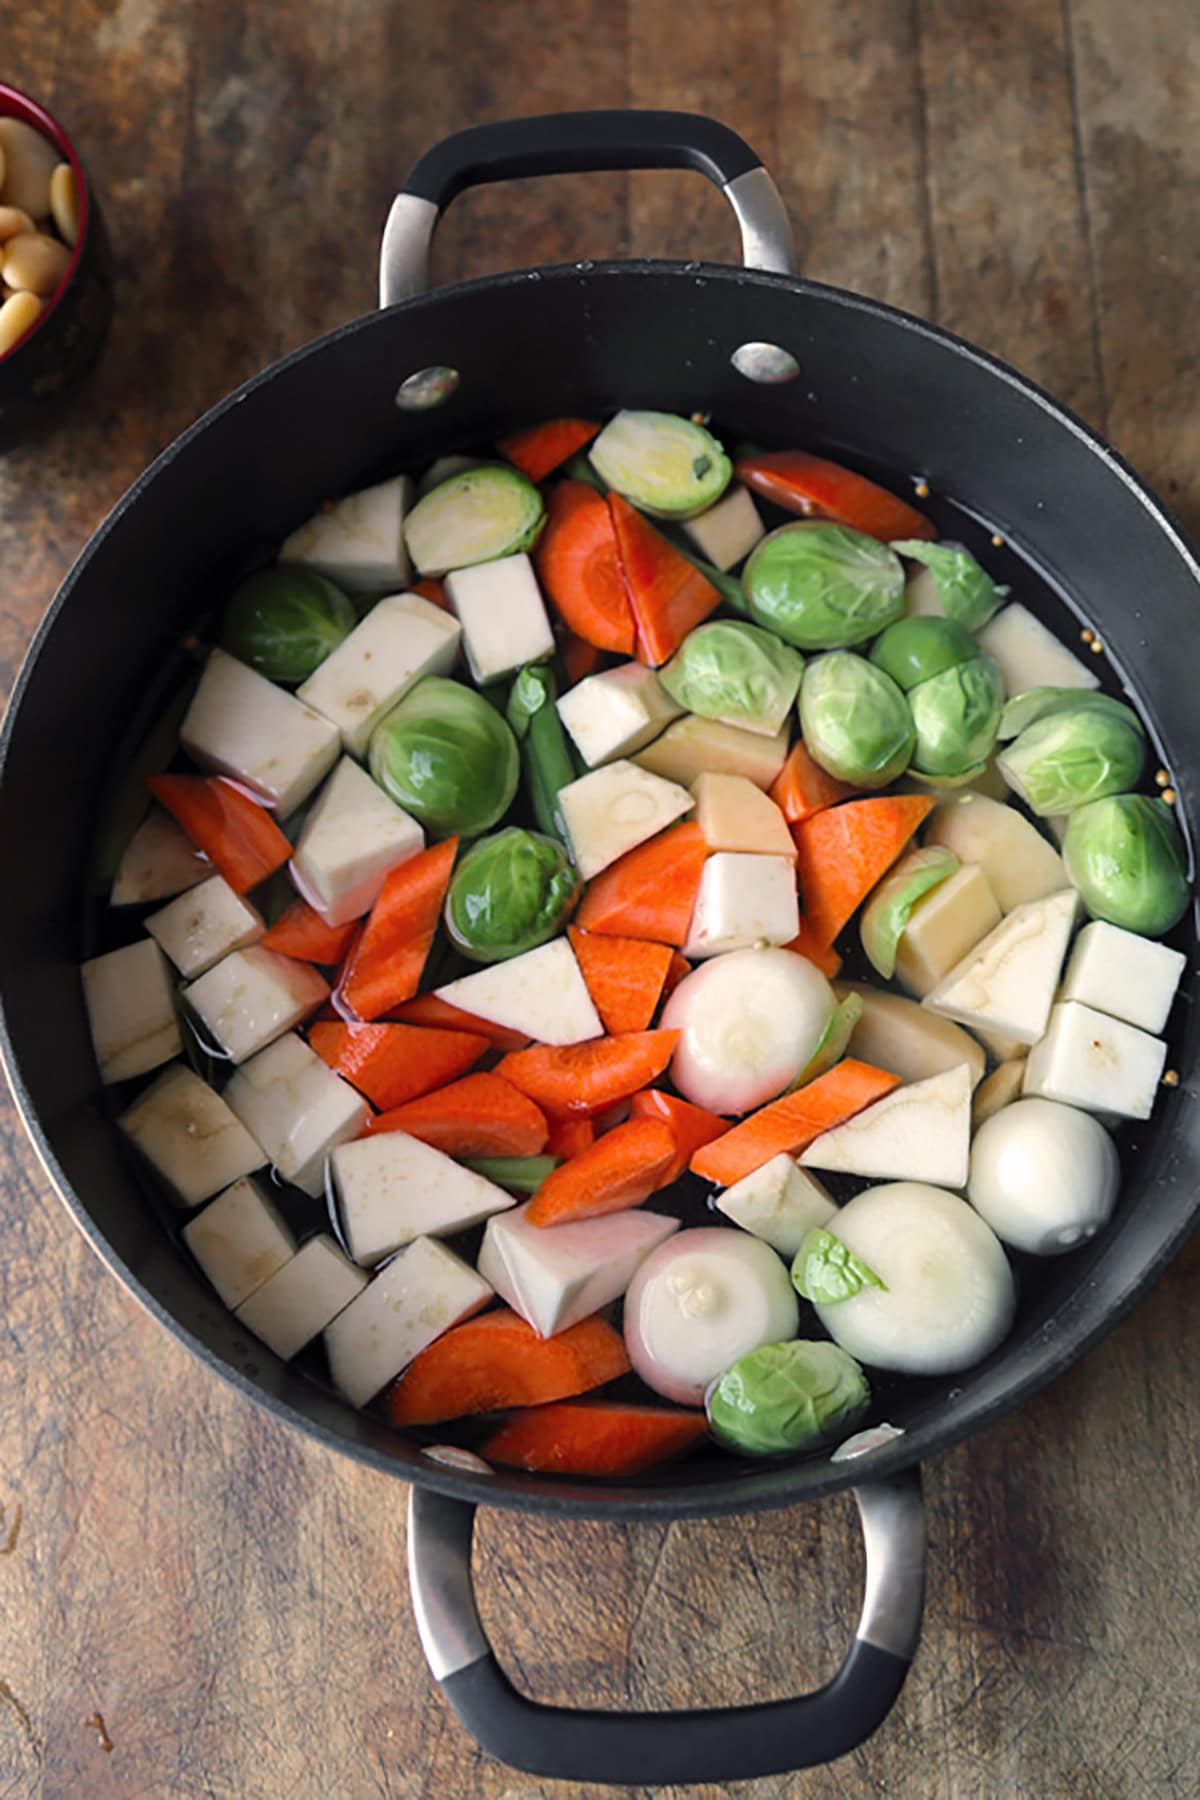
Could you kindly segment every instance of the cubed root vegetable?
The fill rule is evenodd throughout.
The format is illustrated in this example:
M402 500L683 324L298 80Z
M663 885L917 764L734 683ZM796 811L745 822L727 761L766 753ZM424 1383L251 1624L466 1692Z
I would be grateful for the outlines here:
M811 1083L770 1103L694 1154L689 1165L694 1173L723 1186L731 1185L780 1153L796 1155L822 1135L897 1087L898 1077L848 1057Z
M481 1455L488 1461L536 1472L617 1478L635 1475L685 1453L704 1439L708 1427L704 1413L604 1402L560 1402L516 1413L481 1447Z
M798 824L818 812L854 796L857 790L848 784L837 780L814 761L802 740L792 746L783 768L768 790L770 798L778 807L789 824Z
M616 536L620 563L637 634L636 653L640 660L656 667L669 659L690 632L719 605L721 597L716 587L673 545L620 495L609 494L608 504Z
M665 1187L678 1178L686 1168L692 1157L701 1147L729 1130L729 1121L692 1103L654 1088L650 1088L633 1095L630 1109L632 1118L655 1118L661 1120L671 1132L676 1152L659 1179L659 1187Z
M606 500L585 482L570 480L558 483L549 494L546 525L534 554L535 566L547 598L563 622L581 640L600 649L632 656L635 645L635 624L618 555L617 539Z
M352 921L340 926L328 926L306 900L298 896L260 940L263 946L294 958L326 966L334 966L340 964L355 934L358 922Z
M503 456L517 467L532 482L539 483L595 437L601 427L597 423L576 418L560 418L547 421L499 439L497 446Z
M687 936L707 853L700 827L688 822L670 829L627 853L590 883L575 919L582 930L639 938L681 947Z
M545 1116L529 1098L492 1073L475 1073L438 1090L377 1115L368 1125L368 1133L402 1131L456 1158L486 1156L522 1156L542 1153L549 1133Z
M587 1392L627 1373L630 1367L622 1336L609 1323L597 1317L585 1319L552 1338L541 1338L527 1322L507 1307L488 1312L453 1328L422 1351L381 1398L385 1414L397 1427L426 1424L507 1408L543 1405Z
M432 1028L474 1033L485 1037L496 1049L506 1052L523 1049L529 1042L529 1036L454 1006L434 993L418 994L388 1012L388 1018L408 1024Z
M226 778L177 775L158 775L147 778L147 787L238 894L246 893L284 865L292 853L291 844L269 813Z
M894 539L933 539L938 535L931 520L874 482L833 462L799 451L776 451L741 459L735 465L735 475L744 485L767 500L792 513L835 520L887 543Z
M663 1175L675 1157L675 1141L669 1128L657 1119L636 1119L616 1126L576 1157L561 1165L543 1182L526 1210L528 1224L542 1228L596 1217L638 1206L661 1185Z
M372 1021L415 996L438 923L457 849L458 837L453 837L413 857L392 870L348 956L337 990L343 1005L360 1019Z
M926 796L890 795L857 800L820 811L792 828L797 850L797 875L807 927L816 943L830 946L864 899L889 868L932 809L934 802Z
M565 1046L538 1045L505 1057L498 1066L497 1073L536 1103L550 1117L595 1115L632 1095L660 1075L669 1062L680 1034L676 1031L658 1030L603 1037Z
M673 954L669 946L648 941L587 932L571 926L568 935L593 1001L607 1031L613 1035L646 1031L660 1001Z
M327 1065L341 1075L381 1109L394 1108L445 1085L463 1075L489 1048L488 1039L480 1034L428 1028L397 1023L315 1023L309 1029L309 1043Z

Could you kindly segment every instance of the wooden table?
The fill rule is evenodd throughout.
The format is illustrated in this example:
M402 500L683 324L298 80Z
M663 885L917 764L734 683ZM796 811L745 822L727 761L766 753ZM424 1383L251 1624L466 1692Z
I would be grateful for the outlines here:
M473 120L582 104L700 107L742 129L775 171L798 225L809 272L934 317L1010 358L1103 428L1194 525L1200 524L1200 86L1192 8L1169 0L779 0L746 9L707 0L398 3L394 0L45 0L35 9L0 0L5 77L43 97L75 131L103 193L119 260L119 318L99 375L60 436L0 463L0 694L58 580L106 509L157 449L217 397L269 360L373 304L377 234L397 179L428 142ZM8 1109L0 1119L0 1318L6 1342L0 1447L0 1794L60 1800L556 1798L602 1791L537 1783L480 1757L451 1720L425 1675L404 1591L402 1488L288 1434L210 1377L124 1297L69 1228ZM1119 1800L1200 1793L1197 1365L1200 1349L1194 1245L1131 1319L1036 1403L928 1470L933 1584L923 1649L897 1711L870 1747L832 1768L754 1784L754 1797L895 1794L919 1800ZM779 1695L817 1682L836 1665L858 1603L859 1554L848 1500L740 1522L632 1529L491 1515L481 1523L480 1577L488 1615L517 1677L542 1698L636 1706ZM624 252L732 258L734 231L720 200L697 177L580 177L471 195L455 208L438 244L441 277L570 256Z

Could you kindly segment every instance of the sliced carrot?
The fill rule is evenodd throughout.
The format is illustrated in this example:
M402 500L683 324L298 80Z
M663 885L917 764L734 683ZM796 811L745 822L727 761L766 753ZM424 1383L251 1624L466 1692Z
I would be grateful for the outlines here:
M397 1426L427 1424L506 1408L542 1405L592 1390L630 1371L630 1364L621 1333L605 1320L592 1315L550 1338L541 1338L525 1320L508 1308L499 1308L455 1326L423 1350L382 1396L382 1405L390 1421Z
M607 501L615 531L621 569L637 633L636 654L640 660L655 667L668 660L691 630L719 606L721 595L697 567L618 494L611 493Z
M535 1155L543 1152L548 1134L547 1120L532 1100L493 1073L474 1073L438 1090L382 1113L368 1123L368 1134L401 1130L454 1157Z
M571 926L568 934L587 987L607 1032L614 1034L641 1032L648 1028L658 1005L673 953L668 945L605 934L593 934Z
M412 1025L474 1033L485 1037L497 1049L505 1052L523 1049L530 1041L527 1035L479 1017L447 1002L434 993L419 994L388 1011L387 1018Z
M779 774L770 786L769 795L789 823L798 823L815 813L853 796L858 790L836 779L814 761L802 740L793 746Z
M411 582L407 591L420 595L441 609L447 611L451 610L446 596L443 582L438 578L427 577Z
M665 1001L686 976L692 972L692 966L678 950L673 950L670 962L663 986L662 997Z
M631 1117L659 1118L671 1131L676 1151L670 1165L661 1175L659 1185L665 1186L679 1178L699 1148L730 1130L730 1121L686 1101L652 1087L634 1095L631 1104Z
M726 1187L782 1153L797 1155L817 1138L893 1090L899 1083L899 1077L848 1057L805 1086L770 1103L700 1149L690 1160L691 1172Z
M801 916L799 934L784 947L808 959L830 980L836 979L842 966L842 958L833 945L818 936L806 918Z
M613 1128L576 1157L559 1165L541 1184L525 1211L525 1219L530 1226L545 1227L604 1215L638 1206L659 1186L675 1155L675 1141L670 1130L660 1119L634 1118Z
M294 958L332 967L341 962L355 933L357 920L335 927L329 926L304 898L297 897L266 932L260 941L263 946Z
M509 435L499 440L497 446L503 456L525 474L530 481L538 483L595 437L600 429L599 424L576 418L557 418Z
M837 463L800 451L776 451L741 459L735 465L736 476L755 492L789 512L831 519L887 542L896 539L937 538L936 526L924 515L886 489Z
M596 1115L646 1086L667 1067L680 1032L659 1030L603 1037L565 1046L536 1045L503 1058L495 1072L525 1094L551 1117Z
M308 1032L310 1046L332 1068L381 1109L391 1109L449 1083L465 1073L490 1047L487 1039L479 1034L433 1029L397 1023L338 1023L315 1023Z
M392 869L348 956L337 989L342 1003L360 1019L373 1021L416 994L438 923L457 848L458 838L451 838L424 851Z
M565 1401L516 1412L479 1450L485 1460L534 1472L617 1478L632 1476L685 1453L704 1439L708 1425L704 1413L612 1402L575 1402Z
M618 555L616 535L605 499L585 482L569 480L556 484L548 498L546 523L534 554L536 569L546 596L570 630L598 648L632 656L635 645L635 625Z
M205 852L236 893L246 893L282 866L292 854L292 846L268 811L226 778L167 774L147 777L147 787L197 846Z
M679 946L686 941L707 853L704 837L698 825L691 822L673 827L626 853L590 883L576 915L577 926L588 931L648 940Z
M931 797L916 795L885 795L852 801L818 812L791 828L797 848L797 879L807 927L816 943L830 945L874 886L892 865L935 804Z
M571 630L565 630L560 634L559 647L568 688L574 686L597 670L601 659L601 650Z
M549 1120L549 1131L544 1152L566 1160L578 1155L593 1144L597 1135L595 1121L587 1117L565 1117Z

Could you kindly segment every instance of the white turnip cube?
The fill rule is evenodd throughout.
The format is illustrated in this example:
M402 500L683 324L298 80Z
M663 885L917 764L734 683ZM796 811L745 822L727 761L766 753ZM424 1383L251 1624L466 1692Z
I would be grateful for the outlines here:
M1077 1001L1156 1035L1164 1029L1186 962L1184 953L1101 920L1087 924L1077 936L1058 998L1065 1001Z
M701 556L719 570L727 570L744 559L764 535L764 527L751 494L745 487L734 482L714 505L683 523L683 529Z
M806 1233L813 1227L826 1226L838 1209L822 1185L787 1154L781 1153L717 1195L715 1205L729 1218L789 1259L795 1256Z
M575 865L584 879L589 880L627 852L650 839L691 809L693 801L689 790L639 767L632 761L621 760L594 770L559 790L559 806L570 840Z
M266 929L260 914L220 876L215 874L146 919L146 927L183 976L191 978L201 975L229 953L256 943Z
M400 1131L382 1133L343 1145L333 1152L330 1168L347 1243L356 1262L369 1268L419 1236L440 1237L464 1230L513 1205L510 1194L436 1149Z
M412 502L411 477L401 475L348 495L323 507L286 539L280 551L280 561L307 565L343 587L357 592L395 587L409 580L409 563L403 537L403 522Z
M475 682L484 684L553 654L555 643L550 623L529 556L521 553L450 572L445 579L446 596L462 626L464 649Z
M344 1254L328 1235L320 1235L309 1240L294 1257L236 1309L235 1317L284 1361L293 1357L332 1322L365 1289L367 1278Z
M211 861L187 836L173 818L160 807L154 806L137 829L122 855L110 894L110 905L117 906L139 904L168 898L196 885L212 872Z
M527 1223L527 1205L489 1220L479 1256L479 1270L495 1291L543 1337L549 1337L567 1328L623 1295L644 1257L679 1228L679 1220L641 1209L547 1227L536 1227Z
M218 1093L183 1063L170 1066L122 1115L118 1124L187 1208L193 1207L260 1167L268 1160L262 1149Z
M80 970L94 1049L102 1081L109 1084L147 1073L180 1053L182 1046L169 967L154 939L146 938L85 962Z
M388 1263L324 1333L333 1381L352 1404L362 1406L410 1363L420 1351L455 1324L479 1311L493 1297L491 1287L468 1265L435 1240L420 1236Z
M435 990L439 999L547 1045L564 1045L602 1036L605 1031L569 942L565 937L470 974Z
M971 1123L972 1080L970 1067L965 1063L918 1081L899 1087L843 1124L817 1137L799 1158L803 1166L885 1180L909 1180L949 1188L963 1188L967 1181Z
M1078 909L1078 894L1071 889L1017 906L984 939L933 988L921 1003L929 1010L972 1028L983 1028L1025 1045L1036 1043L1045 1029Z
M1071 653L1037 617L1022 605L1015 603L1004 607L979 633L979 645L999 663L1007 694L1011 697L1037 686L1095 688L1100 685L1097 672Z
M401 593L382 598L297 690L298 698L337 726L346 749L360 759L366 754L372 732L388 711L424 676L449 674L455 663L462 629L453 617L419 594Z
M314 709L217 647L210 652L201 680L180 729L180 744L198 765L244 783L282 816L288 815L312 792L335 762L341 745L338 729Z
M591 769L619 757L628 757L651 742L667 725L684 711L665 691L655 671L636 661L584 678L557 701L558 713L584 761Z
M800 926L794 862L789 857L723 851L708 857L704 867L684 954L690 961L764 942L776 945L789 944L798 934Z
M230 954L185 989L184 998L214 1043L236 1063L242 1062L297 1025L328 998L329 986L312 966L256 945Z
M1071 1000L1054 1005L1045 1036L1029 1051L1021 1093L1054 1100L1092 1112L1144 1120L1151 1115L1166 1056L1166 1045L1159 1037Z
M253 1180L244 1177L229 1187L183 1228L184 1240L224 1304L232 1311L291 1260L296 1251L295 1239L277 1207Z
M325 1162L333 1148L359 1135L372 1115L369 1105L298 1036L289 1032L240 1066L224 1090L224 1099L263 1148L279 1175L315 1198L324 1192Z
M307 816L290 865L295 886L330 926L340 926L368 912L380 893L389 871L423 850L424 836L421 826L390 799L358 764L346 756L336 767Z

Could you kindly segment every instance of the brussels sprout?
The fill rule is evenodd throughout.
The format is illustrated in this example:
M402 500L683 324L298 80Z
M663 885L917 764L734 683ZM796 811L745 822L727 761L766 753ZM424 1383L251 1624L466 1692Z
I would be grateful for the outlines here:
M1184 847L1169 807L1158 799L1129 794L1098 799L1073 811L1062 850L1066 871L1091 916L1149 937L1161 936L1180 920L1187 908L1189 894Z
M692 629L677 652L659 672L660 682L674 701L689 712L768 735L777 733L796 698L805 664L800 654L766 630L742 621L717 621Z
M1022 691L1009 700L1004 707L997 736L999 740L1006 741L1017 737L1030 725L1058 713L1082 710L1102 712L1123 721L1144 736L1144 729L1135 711L1129 706L1100 691L1048 686L1039 686Z
M917 902L959 868L959 859L953 852L939 846L930 846L907 853L873 891L860 917L860 935L864 951L871 964L884 979L890 979L895 971L897 949Z
M916 742L908 701L890 677L864 658L852 652L832 652L810 663L803 676L799 707L802 733L810 755L830 774L859 788L883 788L907 767Z
M978 643L966 628L946 618L919 616L899 620L882 634L871 650L871 661L884 670L905 693L927 680L979 656Z
M663 412L626 410L616 413L590 446L589 460L609 487L652 516L685 520L705 510L720 498L732 476L732 464L719 442L703 427L681 416Z
M511 804L519 781L519 757L515 738L502 716L475 691L461 683L443 677L425 677L381 720L370 740L368 758L371 775L396 803L414 816L437 837L455 832L476 836L496 823Z
M920 774L957 777L987 758L993 747L1004 698L1004 688L999 666L991 656L979 655L919 684L908 696L916 738L913 767Z
M1007 586L995 584L969 551L959 545L912 540L896 540L889 546L894 551L929 568L933 575L946 617L973 631L985 625L1010 591Z
M841 1436L862 1418L870 1405L870 1389L862 1369L854 1359L830 1341L797 1341L764 1345L742 1357L711 1385L705 1398L710 1429L717 1442L730 1449L753 1455L772 1455L809 1448Z
M903 615L904 572L900 561L887 546L852 528L825 522L802 522L783 526L765 537L750 555L742 578L751 617L800 650L818 650L856 644L871 638Z
M1039 818L1065 813L1091 801L1128 792L1138 782L1144 762L1145 746L1141 731L1107 710L1081 708L1050 713L1030 725L997 757L997 764L1006 782Z
M563 929L580 896L580 880L558 840L517 827L510 827L476 842L463 856L451 878L444 908L444 921L451 940L471 960L485 964L503 960L542 945Z
M868 1286L887 1291L886 1285L878 1275L833 1234L821 1227L813 1227L806 1235L792 1264L791 1279L798 1293L813 1304L830 1305L849 1299Z
M351 601L330 579L298 564L280 564L247 577L234 591L225 610L220 639L222 648L273 681L293 686L306 680L352 630L358 617Z
M467 468L431 489L406 516L402 530L412 560L423 575L436 576L531 549L540 533L546 517L541 493L521 472L506 464L481 463Z
M793 1090L805 1085L836 1064L844 1055L864 1009L864 1001L858 993L850 993L843 998L833 1011L810 1059L792 1085Z

